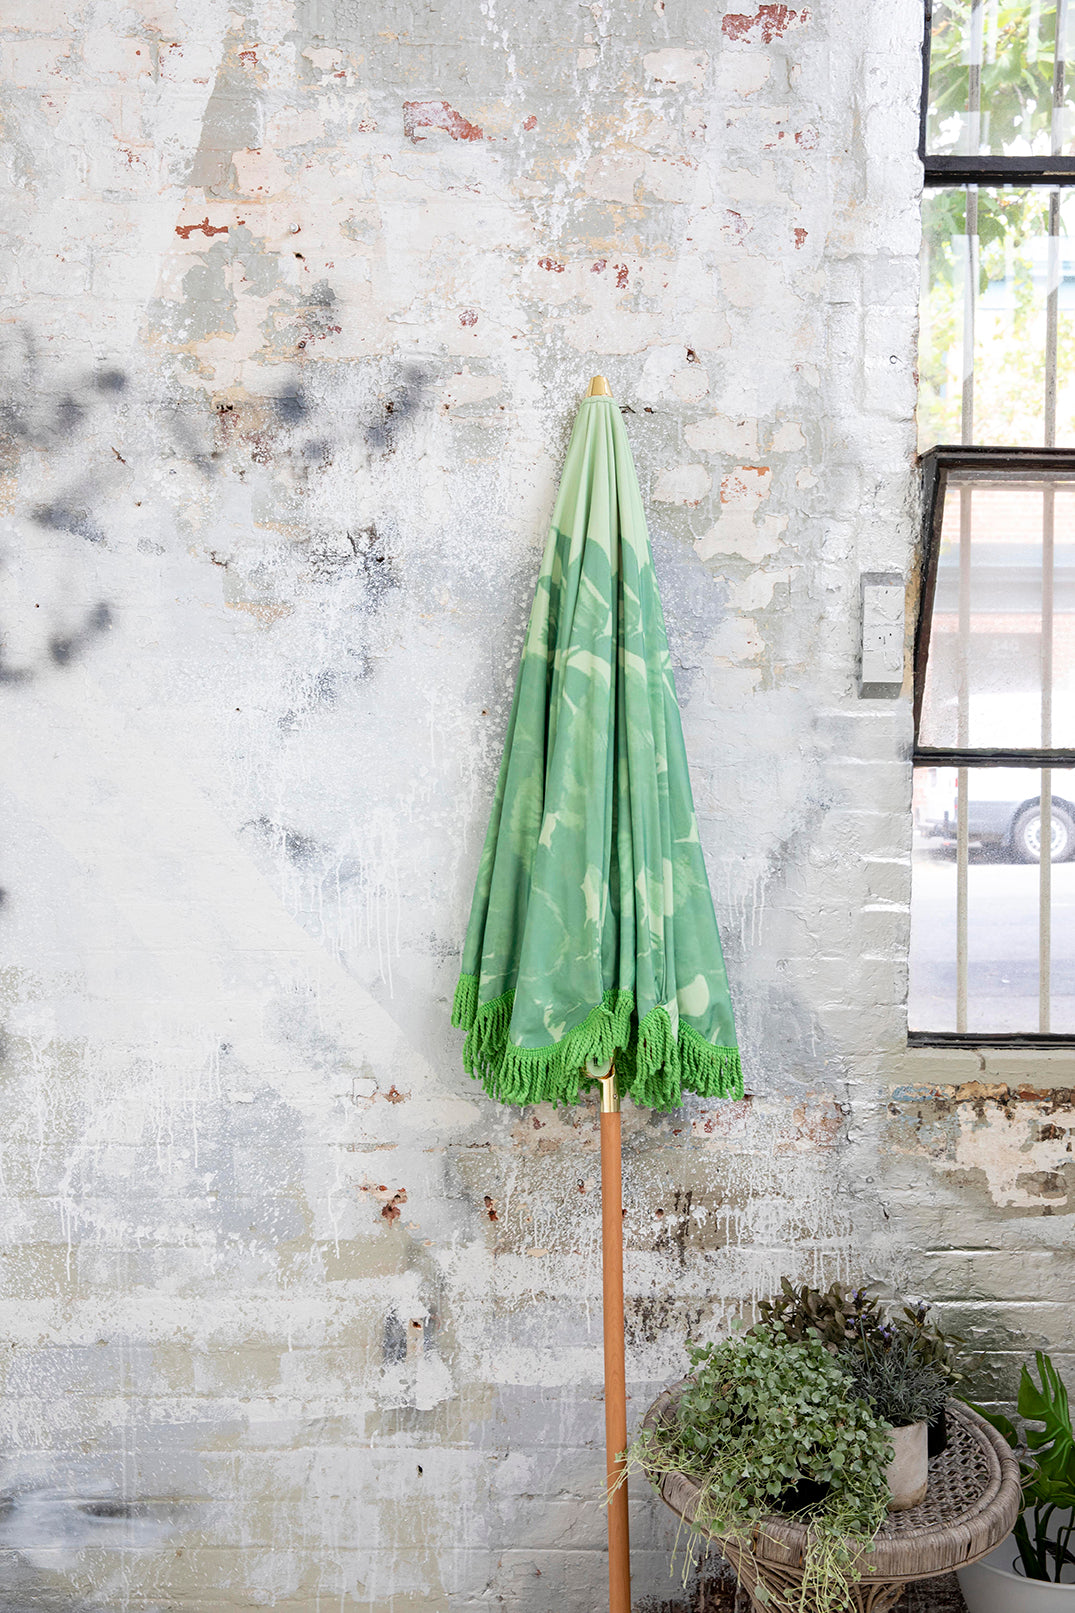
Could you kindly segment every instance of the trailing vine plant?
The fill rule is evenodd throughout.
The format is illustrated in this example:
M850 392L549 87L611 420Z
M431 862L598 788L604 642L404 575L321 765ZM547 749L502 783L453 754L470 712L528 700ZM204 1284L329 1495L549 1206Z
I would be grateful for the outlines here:
M642 1470L658 1490L666 1473L685 1473L699 1489L693 1529L700 1534L734 1540L750 1551L753 1525L779 1511L809 1525L802 1581L796 1592L783 1592L804 1613L836 1613L851 1606L850 1589L862 1551L869 1548L887 1510L886 1468L892 1456L888 1428L857 1395L847 1369L815 1333L793 1341L772 1321L743 1336L702 1346L687 1343L692 1372L673 1410L662 1423L638 1435L628 1453L628 1470ZM807 1488L813 1488L814 1500L799 1505ZM760 1584L754 1596L764 1604L767 1594Z

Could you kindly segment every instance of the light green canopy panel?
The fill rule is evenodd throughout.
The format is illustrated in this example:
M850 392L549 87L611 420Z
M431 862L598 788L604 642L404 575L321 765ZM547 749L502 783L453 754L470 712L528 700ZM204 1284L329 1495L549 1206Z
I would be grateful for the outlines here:
M620 1089L644 1107L675 1108L685 1089L710 1097L742 1097L742 1080L725 969L697 828L670 657L638 481L620 412L610 397L589 397L581 405L572 436L531 613L493 808L476 883L452 1022L465 1031L464 1064L491 1095L506 1102L577 1101L588 1061L615 1061Z

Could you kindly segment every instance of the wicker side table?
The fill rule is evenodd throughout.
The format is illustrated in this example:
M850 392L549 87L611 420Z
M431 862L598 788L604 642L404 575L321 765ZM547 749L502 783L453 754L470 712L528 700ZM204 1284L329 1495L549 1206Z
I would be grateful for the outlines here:
M985 1556L1011 1531L1022 1504L1017 1460L1004 1440L982 1418L960 1402L948 1402L948 1448L930 1462L928 1495L918 1507L887 1516L870 1550L862 1552L855 1568L854 1607L861 1613L890 1613L909 1581L945 1574ZM757 1522L750 1543L713 1537L749 1594L756 1613L798 1613L806 1526L776 1516ZM688 1522L693 1523L699 1488L685 1475L673 1473L664 1475L659 1490L668 1507ZM683 1387L680 1383L661 1394L648 1411L642 1426L650 1429L670 1414ZM754 1595L760 1582L769 1594L764 1606Z

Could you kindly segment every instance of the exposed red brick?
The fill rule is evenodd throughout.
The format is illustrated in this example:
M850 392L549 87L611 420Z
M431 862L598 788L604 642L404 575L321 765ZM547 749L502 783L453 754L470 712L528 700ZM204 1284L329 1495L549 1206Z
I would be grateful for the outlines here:
M624 265L616 265L616 282L617 288L622 289L626 288L628 281L628 268Z
M536 127L537 121L536 116L532 115L526 119L523 125L523 129L528 132L532 131Z
M807 239L808 233L806 229L801 227L796 227L793 231L797 250L802 247Z
M731 40L745 40L755 29L759 30L761 43L768 44L783 35L792 24L806 21L809 13L805 11L799 13L784 4L761 4L754 15L728 13L722 20L722 33Z
M381 1217L391 1223L399 1219L401 1214L399 1206L407 1202L407 1194L406 1189L401 1188L393 1196L391 1200L381 1208Z
M538 260L538 266L547 271L557 273L564 273L565 265L549 257L545 257Z
M1009 1089L1006 1083L991 1083L974 1080L957 1085L955 1096L957 1102L977 1101L983 1099L1003 1100L1009 1096Z
M225 225L221 226L211 226L207 217L199 223L175 226L175 233L183 239L188 240L192 233L200 230L205 236L210 237L228 232L229 227Z
M467 327L473 326L477 323L478 315L476 311L469 309L464 309L459 316L459 322L462 326Z
M403 103L404 127L404 136L417 143L426 137L416 131L424 128L445 130L453 140L476 141L484 138L483 130L471 123L445 101L416 101Z

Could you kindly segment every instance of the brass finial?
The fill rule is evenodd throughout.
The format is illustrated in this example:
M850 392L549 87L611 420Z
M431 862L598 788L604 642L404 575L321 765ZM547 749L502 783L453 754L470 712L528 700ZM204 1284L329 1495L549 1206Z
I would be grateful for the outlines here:
M585 397L611 397L612 393L607 381L604 377L599 375L592 378Z

